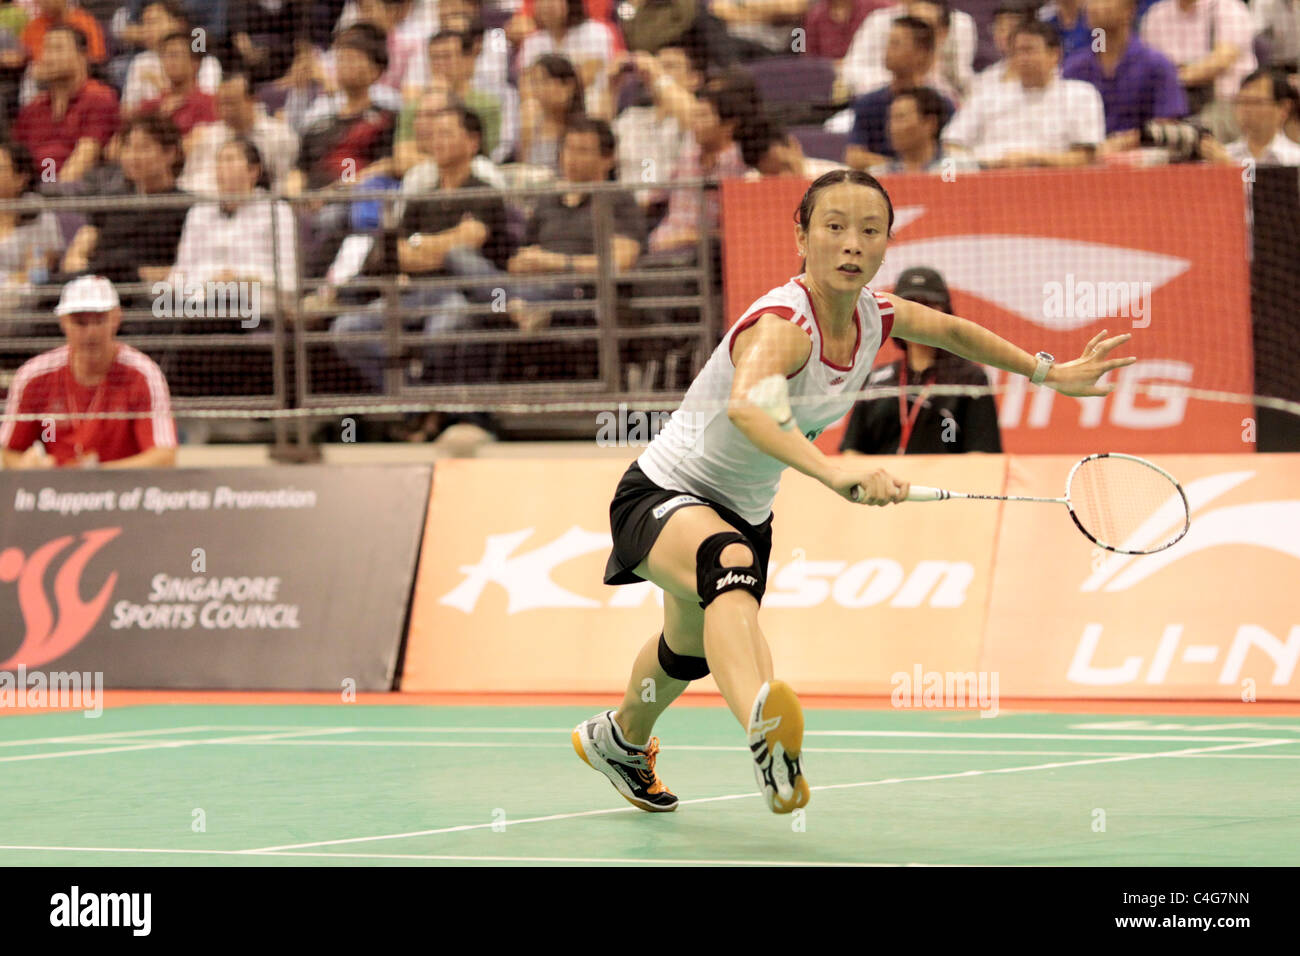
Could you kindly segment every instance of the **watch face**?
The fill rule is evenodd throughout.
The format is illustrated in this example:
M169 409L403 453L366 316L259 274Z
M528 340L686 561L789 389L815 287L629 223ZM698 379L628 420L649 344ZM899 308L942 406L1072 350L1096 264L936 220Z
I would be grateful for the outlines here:
M1043 360L1050 362L1054 362L1054 356L1044 351L1040 351L1036 356L1038 359Z

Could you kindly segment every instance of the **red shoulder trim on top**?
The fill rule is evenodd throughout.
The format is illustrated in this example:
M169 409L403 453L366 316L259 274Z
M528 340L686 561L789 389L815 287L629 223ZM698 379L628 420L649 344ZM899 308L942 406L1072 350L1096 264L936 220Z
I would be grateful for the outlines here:
M894 308L892 304L881 295L873 291L873 295L880 311L882 326L881 347L890 336L894 322Z
M728 355L734 369L735 365L733 351L736 337L759 320L763 314L771 313L787 320L794 320L794 310L784 306L772 306L757 309L745 316L729 330ZM795 320L795 324L812 337L809 329ZM786 378L794 377L791 375Z

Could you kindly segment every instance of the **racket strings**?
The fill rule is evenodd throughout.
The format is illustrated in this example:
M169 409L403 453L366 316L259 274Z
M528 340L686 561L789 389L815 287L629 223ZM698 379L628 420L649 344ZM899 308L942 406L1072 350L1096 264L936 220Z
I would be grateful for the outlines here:
M1100 544L1111 549L1140 553L1160 550L1179 538L1186 529L1188 518L1185 502L1176 484L1160 471L1139 461L1113 456L1085 460L1072 476L1067 495L1072 509L1082 528Z

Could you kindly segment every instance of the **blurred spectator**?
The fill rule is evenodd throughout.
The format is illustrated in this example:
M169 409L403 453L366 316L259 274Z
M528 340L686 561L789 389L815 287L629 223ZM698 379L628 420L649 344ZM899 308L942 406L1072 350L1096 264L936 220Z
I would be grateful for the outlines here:
M224 56L226 51L228 0L180 0L186 21L194 28L201 29L206 51L220 57ZM144 46L141 24L143 8L151 0L128 0L119 9L113 20L114 33L124 45L136 47Z
M932 75L936 36L930 25L916 17L904 16L895 21L891 28L884 59L892 81L881 88L857 98L851 106L854 121L845 155L845 163L856 169L865 169L882 163L896 155L888 134L888 120L891 104L897 91L924 86L926 78ZM953 114L953 105L944 99L945 111L940 129Z
M718 19L710 14L705 0L631 0L634 14L629 18L623 15L623 30L629 51L656 53L664 46L686 47L696 50L710 66L724 66L735 60L730 38Z
M161 370L148 356L115 340L122 313L116 292L107 278L85 275L67 284L55 310L68 343L32 358L18 369L10 386L5 411L7 416L26 414L69 415L52 421L7 419L0 427L0 454L6 469L69 467L150 468L174 467L177 442L167 383ZM98 418L89 415L108 412L146 412L135 418Z
M150 283L164 280L174 264L187 212L186 206L150 207L125 205L120 208L90 212L89 223L78 229L61 264L64 273L70 275L88 272L106 277L114 283ZM124 126L119 160L123 177L106 194L128 196L175 196L184 194L176 186L176 174L183 160L180 133L173 122L160 114L146 114L129 120Z
M280 79L289 69L294 59L298 43L307 41L310 29L310 4L290 0L229 0L228 25L232 51L231 66L247 75L252 86ZM200 86L205 86L200 72Z
M860 401L854 407L839 450L849 455L974 453L1002 453L997 409L991 393L977 396L908 394L907 387L957 385L989 388L988 376L980 366L945 351L918 343L895 338L894 342L904 351L904 358L870 372L867 387L885 387L898 383L898 395ZM943 277L931 268L915 267L900 273L894 294L950 314L953 310Z
M1243 136L1223 147L1215 141L1201 141L1202 154L1213 161L1241 165L1251 162L1261 165L1300 166L1300 145L1285 135L1284 126L1292 110L1293 101L1285 75L1278 70L1257 70L1245 79L1235 101L1236 120Z
M1136 0L1087 0L1088 15L1096 28L1104 31L1106 42L1102 52L1095 52L1087 46L1065 61L1062 71L1063 78L1088 82L1098 90L1102 98L1107 136L1127 130L1139 129L1152 119L1175 119L1183 117L1187 111L1186 98L1178 79L1177 69L1167 57L1143 43L1131 30Z
M1103 105L1097 90L1089 83L1057 77L1060 58L1060 38L1055 28L1038 20L1018 26L1012 40L1013 69L1018 81L985 88L983 94L964 103L941 134L944 146L969 151L984 166L1069 166L1091 163L1105 135Z
M799 140L777 123L766 117L761 117L752 123L742 136L741 146L743 162L760 176L791 176L803 179L815 179L826 172L843 168L843 164L831 161L805 157Z
M606 66L613 61L617 50L614 31L607 23L588 19L581 0L535 0L534 15L538 29L525 38L520 45L517 62L521 76L545 54L560 54L572 64L580 77L586 96L598 101L608 96Z
M558 174L560 145L570 122L575 117L585 115L583 85L574 67L565 57L554 54L544 54L530 67L520 83L520 122L518 160L525 163L545 167ZM539 0L539 8L544 9L548 0Z
M80 32L85 39L87 62L91 64L103 63L108 55L104 35L99 24L91 14L66 0L37 0L36 6L39 13L27 23L21 36L21 42L30 61L37 61L41 59L45 38L51 29L58 27L70 27Z
M992 40L999 59L975 75L967 94L973 98L985 86L1008 82L1013 79L1009 54L1011 37L1018 26L1033 16L1020 0L1002 0L995 11L991 27Z
M370 22L358 21L336 34L329 50L323 54L310 44L300 43L294 60L281 83L290 89L280 115L299 136L303 136L311 125L322 119L335 116L347 106L348 95L343 88L345 82L354 83L356 70L368 68L357 64L357 52L374 67L374 80L367 91L368 99L373 106L395 114L403 108L402 96L391 88L378 82L378 78L387 68L386 40L382 30ZM349 60L347 80L340 75L339 50L353 51L343 55Z
M142 10L141 23L146 49L132 57L123 88L121 106L124 114L130 115L146 101L162 97L168 87L161 56L161 47L165 39L178 33L190 38L190 28L178 0L153 0ZM203 56L196 81L197 87L205 93L215 94L222 75L221 64L214 55Z
M35 65L35 75L44 90L36 99L21 109L13 128L13 138L28 147L38 168L41 183L76 184L98 164L102 151L116 131L119 122L117 93L105 85L88 77L84 35L75 29L57 26L46 31L42 39L42 55Z
M19 105L19 90L23 69L27 61L27 56L19 38L28 19L26 10L17 3L0 0L0 136L7 135L9 123L16 113Z
M402 94L404 99L412 99L420 89L418 83L420 68L418 64L432 32L432 24L422 16L415 15L415 0L360 0L359 7L362 19L377 26L385 33L388 55L387 68L376 82Z
M927 87L899 90L890 104L888 119L889 138L895 154L895 158L871 168L872 175L908 173L937 173L953 175L958 172L978 171L978 164L966 157L946 155L941 144L940 135L945 123L951 116L951 106L935 91Z
M823 57L840 60L846 55L855 34L869 13L889 5L889 0L818 0L809 9L805 16L803 25L806 32L806 53L810 56Z
M894 20L904 15L922 19L935 30L935 58L932 75L919 79L956 103L966 94L972 78L977 36L974 20L968 13L951 9L947 0L908 0L871 12L860 26L841 65L841 77L851 94L859 95L875 90L890 82L889 70L884 62Z
M163 71L166 83L163 94L142 103L139 111L143 113L160 113L173 121L184 138L198 125L218 122L215 96L198 88L197 77L205 55L192 50L190 34L177 32L165 37L159 47Z
M452 96L477 114L482 122L484 152L495 162L503 163L514 153L518 139L520 103L518 93L511 87L484 88L474 83L475 57L475 38L471 33L442 30L429 40L428 49L430 77L443 77L449 82Z
M529 36L539 29L536 13L536 0L524 0L519 5L517 11L506 25L506 33L510 42L517 47ZM613 0L584 0L583 4L585 16L589 19L615 27L616 23ZM445 19L445 15L442 9L442 0L439 0L439 17ZM623 49L621 37L618 41L618 49Z
M671 180L709 179L714 180L744 176L746 169L736 135L752 117L753 105L747 94L733 88L707 88L696 97L691 126L692 141L675 166ZM703 205L699 191L693 188L672 190L665 218L649 236L648 247L651 254L642 265L689 263L695 261L701 228L711 235L717 230L720 220L720 206L717 191L709 191Z
M540 198L530 219L521 249L509 260L508 272L518 275L569 273L595 274L599 268L592 194L576 190ZM562 180L570 184L608 182L616 161L616 146L613 132L605 121L579 116L572 120L564 135L561 156ZM617 272L633 268L645 242L644 220L634 198L626 192L609 196L613 233L610 252ZM549 324L551 314L529 303L550 299L569 299L581 297L584 287L573 282L561 281L512 287L511 319L525 332ZM581 317L586 324L590 322L589 312Z
M17 310L21 307L22 297L44 283L48 274L54 267L63 244L58 222L53 212L48 211L20 213L14 210L0 210L0 313ZM29 151L19 143L0 140L0 201L33 198L36 173ZM0 323L0 335L27 335L27 327Z
M474 39L474 66L470 82L471 88L501 92L511 86L510 67L510 46L505 29L499 28L485 31L482 16L483 0L437 0L437 23L440 30L471 34ZM418 90L425 90L431 79L445 79L430 76L428 58L428 44L424 43L413 67L412 82Z
M1038 18L1056 28L1062 40L1062 60L1068 60L1077 50L1090 49L1093 41L1092 30L1085 8L1085 0L1051 0L1038 11Z
M216 169L216 156L220 147L234 138L247 138L257 146L268 168L272 192L285 192L289 175L295 167L299 150L299 138L286 123L269 115L265 107L252 93L249 75L235 71L225 77L216 94L217 122L196 128L190 138L184 169L178 187L190 192L211 195L217 192Z
M788 55L793 53L793 30L799 27L809 8L810 0L711 0L709 7L711 14L723 22L740 59L746 60L775 55Z
M499 196L461 199L445 195L459 190L484 189L489 185L471 175L471 161L481 150L482 124L477 114L464 107L449 107L430 117L422 111L415 118L417 139L427 142L439 170L438 199L408 199L392 255L379 256L381 275L395 271L409 277L488 276L505 267L511 251L504 206ZM461 311L470 305L466 295L456 288L413 289L402 293L402 307L429 310L423 320L419 316L403 318L403 326L430 334L470 327L475 321ZM382 391L387 350L384 341L336 343L337 354L356 369L372 390ZM336 334L382 331L386 326L383 299L377 299L364 311L340 315L330 328ZM443 346L430 346L429 358L435 361ZM490 296L490 288L474 293L482 297Z
M220 148L217 157L217 178L221 201L195 204L186 216L175 265L167 280L170 286L191 289L210 283L241 282L258 283L263 312L269 312L281 294L292 295L298 284L294 215L287 202L272 199L264 192L269 181L258 148L246 139L234 139ZM229 198L258 193L251 199Z
M421 139L414 134L415 119L421 116L431 118L454 104L447 81L441 77L430 81L426 89L403 115L394 147L393 173L402 178L402 192L416 192L436 188L439 180L437 164L432 157L428 138ZM507 182L499 169L484 153L478 152L471 162L471 172L474 177L496 188L506 189ZM403 138L403 126L408 130Z
M612 94L616 97L622 82L635 75L646 98L620 112L611 124L617 144L618 180L625 183L662 183L667 181L678 157L685 147L689 122L689 111L704 80L705 64L697 52L681 47L664 46L655 54L639 52L619 60L619 70L612 82ZM668 194L663 190L641 189L636 196L643 207L666 204ZM632 69L622 70L621 63L628 63Z
M1295 73L1300 67L1300 0L1252 0L1251 9L1259 35L1267 40L1269 51L1269 63L1260 65L1281 69L1289 73Z
M368 166L386 159L391 155L396 118L393 112L375 104L372 98L372 86L387 65L387 55L382 33L370 24L363 22L349 27L335 40L334 49L340 89L337 94L321 94L305 117L297 168L288 175L287 188L288 195L297 195L304 189L318 190L336 184L347 186L356 184Z
M1178 68L1179 80L1187 93L1189 114L1221 141L1235 138L1238 133L1231 103L1244 77L1257 68L1253 47L1255 23L1242 0L1158 0L1142 20L1140 34L1143 41L1169 58Z

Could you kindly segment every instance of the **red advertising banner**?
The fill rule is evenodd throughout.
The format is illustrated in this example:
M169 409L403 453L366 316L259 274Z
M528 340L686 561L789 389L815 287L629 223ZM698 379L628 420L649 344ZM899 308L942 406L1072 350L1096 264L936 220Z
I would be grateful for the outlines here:
M1252 406L1171 395L1138 395L1136 387L1168 383L1247 395L1252 393L1251 329L1245 198L1239 169L1181 166L1150 169L991 172L956 177L909 175L883 178L895 208L894 237L872 288L889 292L901 270L914 266L934 267L946 278L955 311L1031 351L1048 350L1060 360L1074 359L1096 331L1133 332L1127 351L1139 357L1137 364L1113 374L1116 391L1106 398L1071 399L992 369L993 384L1013 387L998 398L1005 450L1015 453L1126 451L1139 453L1254 451L1249 425ZM808 183L794 178L722 183L726 324L735 321L752 301L800 272L791 220ZM828 429L817 443L826 450L836 450L842 429ZM898 357L892 349L881 360Z

